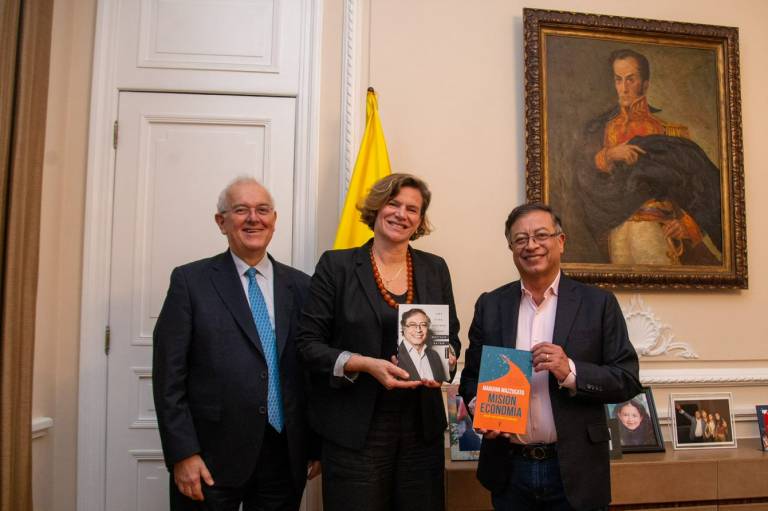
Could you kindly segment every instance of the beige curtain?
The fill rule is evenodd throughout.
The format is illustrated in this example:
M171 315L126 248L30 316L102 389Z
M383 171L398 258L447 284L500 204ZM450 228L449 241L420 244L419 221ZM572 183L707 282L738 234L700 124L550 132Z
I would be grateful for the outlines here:
M2 284L0 301L0 511L31 511L31 414L36 292L37 288L40 206L53 0L1 0L0 5L0 248L0 280Z

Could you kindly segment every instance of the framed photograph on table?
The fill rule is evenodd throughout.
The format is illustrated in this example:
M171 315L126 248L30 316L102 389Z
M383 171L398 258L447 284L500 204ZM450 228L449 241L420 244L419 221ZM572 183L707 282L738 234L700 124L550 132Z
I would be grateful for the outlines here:
M451 454L451 461L471 461L478 460L480 447L482 440L482 436L475 432L472 426L472 419L462 398L458 393L458 385L446 385L446 396L448 412L449 431Z
M605 285L637 287L747 288L747 273L738 39L738 28L532 9L524 9L526 136L526 200L549 203L562 217L569 244L561 265L569 275L580 280Z
M610 459L621 459L623 455L622 447L620 441L620 436L619 423L617 419L608 417L607 421L610 435L609 446L609 453Z
M644 386L642 393L623 403L605 405L607 419L616 419L622 453L647 452L661 452L665 451L663 438L661 432L651 389Z
M734 419L731 393L703 393L701 394L670 394L670 412L672 419L672 430L674 449L680 449L722 448L737 447L734 431Z
M756 405L756 417L758 425L758 434L760 442L760 446L763 451L768 451L768 405Z

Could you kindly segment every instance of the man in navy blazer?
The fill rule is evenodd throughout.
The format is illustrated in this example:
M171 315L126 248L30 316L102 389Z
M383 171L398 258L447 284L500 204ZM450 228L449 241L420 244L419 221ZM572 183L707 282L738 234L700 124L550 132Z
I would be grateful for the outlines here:
M306 424L303 374L293 341L298 315L308 291L309 276L272 259L266 251L275 229L276 215L270 193L253 178L237 178L221 193L215 219L222 233L228 237L229 250L219 255L179 267L172 272L170 287L154 331L153 392L165 462L173 476L170 486L171 510L196 509L237 510L242 502L244 510L298 510L308 472L308 461L314 446ZM310 478L319 471L319 462L309 462Z
M640 393L637 356L629 340L624 319L615 297L609 292L573 281L560 272L560 260L566 242L560 221L547 205L527 204L514 209L505 223L505 234L521 279L482 295L477 301L473 321L468 334L470 342L461 379L460 393L472 410L477 391L480 360L483 345L511 347L531 351L533 368L528 426L526 434L510 435L494 431L484 431L477 473L479 481L491 491L494 508L498 510L606 510L610 500L609 436L603 404L625 401Z
M689 438L690 442L700 442L704 441L704 434L706 430L706 419L703 418L700 410L695 410L694 415L690 415L678 404L675 405L676 411L687 419L689 423Z

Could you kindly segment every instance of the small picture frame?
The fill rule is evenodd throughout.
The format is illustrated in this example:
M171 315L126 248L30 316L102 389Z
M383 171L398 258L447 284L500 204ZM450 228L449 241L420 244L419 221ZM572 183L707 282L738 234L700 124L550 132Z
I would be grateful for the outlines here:
M623 454L622 446L619 439L620 435L619 423L618 419L612 418L608 418L608 424L610 436L609 445L609 453L610 459L621 459Z
M474 461L479 459L479 452L482 439L482 435L476 433L472 427L472 419L463 401L463 399L458 393L458 385L449 385L445 387L446 393L448 412L451 459L453 461Z
M756 405L756 415L758 427L760 448L765 452L768 451L768 405Z
M734 419L731 393L720 393L682 394L670 394L670 413L672 420L672 427L674 449L736 448L737 444L734 432Z
M623 453L650 452L664 452L665 448L651 389L645 386L642 392L626 402L605 405L605 409L607 418L617 420L619 442Z

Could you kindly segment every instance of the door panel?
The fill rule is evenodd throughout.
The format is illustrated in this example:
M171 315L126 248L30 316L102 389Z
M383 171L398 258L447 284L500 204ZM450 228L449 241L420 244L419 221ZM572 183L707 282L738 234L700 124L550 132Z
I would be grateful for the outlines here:
M278 95L297 95L299 86L299 68L303 2L294 0L119 0L120 20L116 39L118 56L116 62L118 87L129 89L171 90L236 93L257 92Z
M214 221L218 193L236 176L247 175L259 179L272 193L278 213L277 229L268 251L279 260L291 262L295 99L258 97L124 92L120 94L118 144L115 180L110 306L111 348L108 359L107 473L107 508L111 510L135 510L150 511L167 509L168 475L163 463L151 389L152 330L166 294L171 270L178 265L220 253L228 246Z

